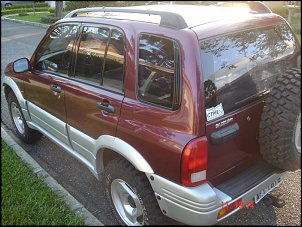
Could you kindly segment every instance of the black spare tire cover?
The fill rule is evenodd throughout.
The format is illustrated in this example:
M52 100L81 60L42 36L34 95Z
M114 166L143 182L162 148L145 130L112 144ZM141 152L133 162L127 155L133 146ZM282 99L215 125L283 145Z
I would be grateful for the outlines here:
M301 168L301 69L294 68L286 71L284 75L278 79L276 84L273 88L266 101L261 118L259 135L260 151L264 159L269 163L284 170L290 171L294 171Z

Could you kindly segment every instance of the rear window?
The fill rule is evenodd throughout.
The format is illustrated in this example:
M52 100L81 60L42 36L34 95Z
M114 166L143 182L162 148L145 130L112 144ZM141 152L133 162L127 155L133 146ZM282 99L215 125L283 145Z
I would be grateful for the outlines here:
M200 42L202 69L204 83L205 99L205 104L207 121L210 121L250 103L263 96L270 91L276 80L277 76L282 74L288 68L293 67L291 60L292 55L295 49L295 41L292 32L286 24L282 25L272 26L234 33L206 40Z

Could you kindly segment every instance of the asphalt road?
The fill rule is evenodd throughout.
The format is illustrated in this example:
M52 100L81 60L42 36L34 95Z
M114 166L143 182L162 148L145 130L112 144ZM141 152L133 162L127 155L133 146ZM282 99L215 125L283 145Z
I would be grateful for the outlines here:
M1 86L1 125L10 130L9 133L16 141L19 145L25 149L31 157L37 161L50 175L81 203L97 218L105 225L116 225L105 198L102 184L96 180L90 171L84 166L48 139L44 137L36 143L31 145L25 144L16 137L12 130L12 122L10 120L6 101ZM253 209L243 209L235 214L219 223L218 225L266 225L289 226L301 226L301 170L295 172L287 173L285 180L280 187L273 191L272 195L284 194L286 205L280 209L272 206L266 207L263 202L257 203ZM36 47L46 32L46 28L39 27L1 20L1 85L5 66L10 62L19 58L31 56Z

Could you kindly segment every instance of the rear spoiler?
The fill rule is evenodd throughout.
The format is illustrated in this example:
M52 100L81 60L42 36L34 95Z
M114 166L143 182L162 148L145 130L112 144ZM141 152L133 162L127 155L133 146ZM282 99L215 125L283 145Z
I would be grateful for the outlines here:
M272 13L272 11L263 3L259 1L228 1L226 2L219 2L214 6L227 7L236 7L249 8L251 13L263 14L266 13Z

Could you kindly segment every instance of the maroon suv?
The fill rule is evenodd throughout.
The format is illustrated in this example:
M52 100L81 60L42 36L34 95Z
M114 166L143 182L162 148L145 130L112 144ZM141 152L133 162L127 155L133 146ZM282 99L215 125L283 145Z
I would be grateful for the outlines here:
M291 28L283 18L273 13L263 5L259 9L212 6L165 5L114 8L86 8L73 11L50 27L31 58L22 58L7 66L3 83L12 119L18 135L24 142L31 143L40 138L42 133L64 148L88 167L94 175L106 185L106 193L113 212L121 225L169 224L174 220L190 225L213 225L243 207L256 204L268 193L280 184L286 171L293 171L301 168L301 56L300 47ZM270 202L274 205L281 203L273 197Z

